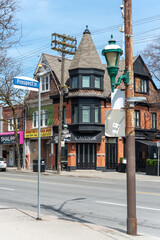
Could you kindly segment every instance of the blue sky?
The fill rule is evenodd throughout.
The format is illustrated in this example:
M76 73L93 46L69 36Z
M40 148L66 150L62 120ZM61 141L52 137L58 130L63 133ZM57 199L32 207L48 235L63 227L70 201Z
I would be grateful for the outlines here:
M30 77L32 77L36 66L42 53L46 53L56 55L58 55L58 53L50 49L51 41L51 34L55 32L62 34L70 35L77 38L78 43L80 42L84 29L88 25L98 52L103 63L105 63L104 57L100 54L107 43L112 33L118 44L122 47L122 33L119 32L119 25L124 24L121 16L120 5L122 4L122 0L101 0L97 1L85 0L78 1L72 0L60 0L56 1L48 0L20 0L20 9L17 15L17 17L22 28L22 38L19 44L9 50L9 54L22 63L23 75ZM133 53L135 55L139 54L143 49L157 37L160 36L160 0L133 0Z

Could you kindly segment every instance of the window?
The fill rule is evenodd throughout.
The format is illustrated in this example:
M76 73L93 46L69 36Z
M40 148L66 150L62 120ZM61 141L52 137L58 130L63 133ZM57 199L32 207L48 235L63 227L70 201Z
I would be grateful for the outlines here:
M41 113L41 120L40 121L41 127L43 127L47 126L47 111L46 110L42 110ZM35 111L33 114L33 128L38 128L38 111Z
M73 77L72 80L72 88L78 88L78 77Z
M151 127L152 129L156 129L157 127L157 114L155 113L151 113Z
M100 77L95 77L95 88L100 88Z
M33 113L33 126L34 128L38 127L38 112L37 111Z
M41 92L44 92L49 91L50 87L50 81L49 74L41 77L40 76L41 88Z
M99 107L97 106L95 106L95 123L98 123L99 121Z
M90 87L90 76L82 76L82 87L86 88Z
M135 127L140 127L140 111L137 111L136 109L135 114Z
M141 79L141 92L143 93L147 93L148 91L148 81L144 79Z
M8 131L14 131L14 128L12 124L14 124L14 118L13 118L9 119L10 124L9 122L8 124ZM18 117L16 120L17 128L17 130L19 130L20 124L20 120Z
M90 106L85 105L83 106L82 107L82 122L90 122Z
M74 106L73 109L73 123L77 123L78 121L78 106Z

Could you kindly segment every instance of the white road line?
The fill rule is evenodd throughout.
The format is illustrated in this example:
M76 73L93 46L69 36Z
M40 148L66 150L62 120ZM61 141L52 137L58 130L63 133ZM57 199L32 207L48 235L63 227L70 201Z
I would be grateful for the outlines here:
M0 191L2 188L2 190L15 191L15 189L8 188L0 187Z
M104 204L112 205L119 206L127 207L127 205L126 204L122 204L110 202L96 201L97 203ZM136 208L149 210L156 211L160 211L160 209L156 208L152 208L139 206L136 206Z

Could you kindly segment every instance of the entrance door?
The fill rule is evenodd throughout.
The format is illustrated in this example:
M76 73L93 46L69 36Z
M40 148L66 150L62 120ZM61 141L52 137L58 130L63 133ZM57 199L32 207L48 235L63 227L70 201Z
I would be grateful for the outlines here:
M77 144L77 150L76 148L77 155L76 153L77 159L77 169L95 169L96 165L96 144Z
M109 137L106 141L106 168L109 169L116 169L116 168L118 164L118 153L117 140L114 138L109 139Z

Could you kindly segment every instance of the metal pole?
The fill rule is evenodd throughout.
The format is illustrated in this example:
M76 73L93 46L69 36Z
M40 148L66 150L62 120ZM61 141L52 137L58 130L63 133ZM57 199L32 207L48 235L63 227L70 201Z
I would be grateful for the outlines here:
M39 80L39 84L38 99L38 203L37 216L37 220L41 220L40 215L40 168L41 152L41 140L40 131L41 113L41 93L40 82Z
M130 108L127 104L126 113L126 145L127 167L127 233L131 235L137 235L137 228L136 207L136 188L135 167L135 127L134 112L134 108ZM124 0L125 6L125 17L124 15L125 23L125 69L129 71L129 84L126 88L126 99L129 97L134 97L134 86L133 65L133 58L132 37L132 0L126 0L125 2Z
M158 165L157 174L159 177L159 146L158 149Z

